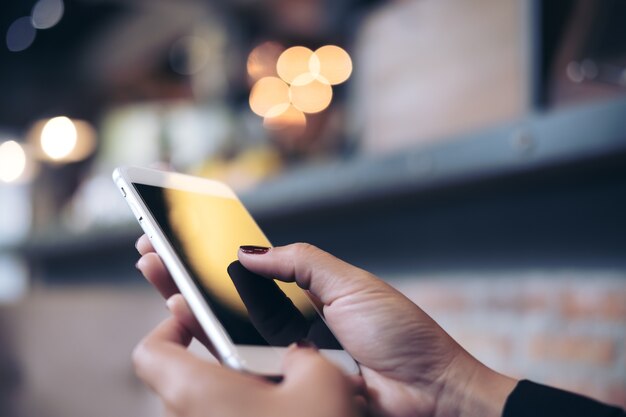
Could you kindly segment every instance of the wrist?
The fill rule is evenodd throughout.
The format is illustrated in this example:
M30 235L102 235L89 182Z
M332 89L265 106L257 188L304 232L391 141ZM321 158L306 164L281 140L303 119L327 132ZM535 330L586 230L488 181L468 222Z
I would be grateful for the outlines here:
M464 399L461 406L459 417L501 417L508 397L517 385L518 380L496 372L477 361L479 366L467 386Z
M518 381L494 371L481 363L463 350L449 366L438 402L438 416L471 417L501 417L507 398L516 386Z

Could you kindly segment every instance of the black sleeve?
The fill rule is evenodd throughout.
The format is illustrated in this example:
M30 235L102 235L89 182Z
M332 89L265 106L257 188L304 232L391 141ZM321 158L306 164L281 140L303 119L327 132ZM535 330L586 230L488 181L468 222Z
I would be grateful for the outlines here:
M537 384L527 380L521 380L509 396L504 408L503 417L622 417L626 417L626 412L616 407L606 405L586 397L561 390Z

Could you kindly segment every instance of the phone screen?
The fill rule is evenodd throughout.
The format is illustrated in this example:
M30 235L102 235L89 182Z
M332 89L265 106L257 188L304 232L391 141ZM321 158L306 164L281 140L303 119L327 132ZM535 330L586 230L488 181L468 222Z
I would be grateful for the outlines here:
M314 343L319 349L343 349L339 343L323 321L304 291L294 283L287 283L259 276L246 270L237 260L238 249L242 245L270 246L270 243L238 199L148 185L132 183L203 295L206 301L235 344L259 346L285 346L304 339Z

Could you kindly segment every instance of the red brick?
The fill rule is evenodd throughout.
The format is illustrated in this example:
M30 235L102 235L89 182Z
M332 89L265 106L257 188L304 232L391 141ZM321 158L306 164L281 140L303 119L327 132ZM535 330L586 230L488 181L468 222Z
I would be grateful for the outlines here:
M510 337L488 334L484 330L480 333L476 332L472 333L464 332L454 336L459 344L464 347L467 351L476 356L481 357L485 355L497 355L506 358L510 357L513 349L513 342Z
M563 362L583 363L603 366L607 367L611 366L616 359L617 354L615 341L609 338L600 338L544 335L535 337L530 344L530 351L532 358L537 360Z
M485 302L485 306L493 309L523 313L531 312L544 311L547 309L550 304L548 297L542 294L525 294L500 295L496 295L488 296Z
M428 312L456 312L466 310L471 301L468 296L459 291L454 290L449 286L423 285L419 285L403 286L398 289L403 292L406 296L423 309Z
M613 321L619 321L626 324L626 290L619 290L611 292L589 293L582 291L576 291L568 290L561 296L560 309L562 314L569 319L599 318Z

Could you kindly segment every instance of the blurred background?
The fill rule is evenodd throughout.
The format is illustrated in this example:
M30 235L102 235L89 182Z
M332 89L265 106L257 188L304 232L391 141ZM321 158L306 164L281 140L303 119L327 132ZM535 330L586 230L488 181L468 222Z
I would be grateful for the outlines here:
M619 0L478 0L474 1L280 0L24 0L0 5L0 414L4 416L150 416L160 413L158 401L134 378L129 354L138 340L167 313L163 302L132 267L138 257L132 245L141 232L109 176L118 165L154 166L222 180L235 188L274 244L309 241L388 280L426 310L472 353L498 371L570 389L626 407L626 24L626 3Z

